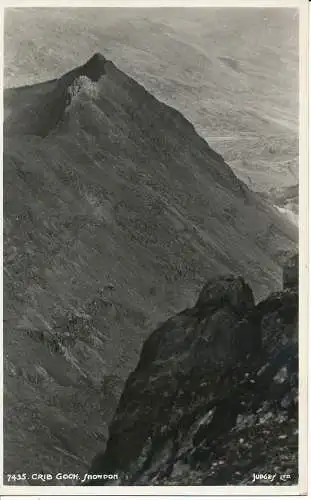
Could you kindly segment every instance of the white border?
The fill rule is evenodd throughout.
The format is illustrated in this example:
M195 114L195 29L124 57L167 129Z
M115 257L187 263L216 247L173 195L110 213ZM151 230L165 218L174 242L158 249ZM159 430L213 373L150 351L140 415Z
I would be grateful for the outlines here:
M163 7L176 8L213 7L231 7L266 8L273 7L278 8L287 7L303 9L305 17L308 18L308 0L192 0L103 0L18 0L12 1L6 0L2 0L2 7L26 8L27 7L82 7L86 8L91 7L117 7L130 8L134 7L141 8L159 8Z
M308 281L309 275L308 242L308 187L309 183L308 170L308 42L309 4L307 0L209 0L113 0L99 1L73 0L69 1L53 0L13 1L1 0L1 32L3 45L3 13L5 7L141 7L145 8L170 7L186 8L201 7L292 7L299 8L300 14L300 80L300 123L299 186L299 211L300 254L299 333L299 358L300 362L299 375L299 402L300 406L299 419L299 484L295 486L229 486L223 487L193 486L106 486L102 487L64 486L8 486L0 485L0 495L6 495L13 500L20 500L19 494L27 497L36 496L43 496L50 500L49 495L74 496L92 497L96 495L114 498L124 496L163 496L216 496L275 495L284 496L307 495L308 476L307 457L307 412L308 400L307 395L308 353L308 312L309 292ZM0 469L2 478L3 460L3 449L0 445ZM3 104L1 99L0 112L0 120L3 115ZM3 69L3 51L0 50L1 63ZM1 72L1 90L3 87L3 72ZM2 154L3 139L1 135L1 158ZM3 247L2 234L1 230L1 253ZM1 369L0 374L1 387L3 390ZM2 328L0 345L2 354ZM1 419L3 415L2 400L1 402ZM1 300L1 316L3 312L3 305ZM2 195L2 175L1 177L1 197ZM0 222L2 230L2 217ZM1 285L1 294L3 289Z

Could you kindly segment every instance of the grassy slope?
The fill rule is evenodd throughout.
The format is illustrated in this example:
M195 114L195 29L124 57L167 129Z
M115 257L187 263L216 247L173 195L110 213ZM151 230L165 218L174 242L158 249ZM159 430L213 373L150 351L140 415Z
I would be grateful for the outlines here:
M181 9L177 10L111 9L100 12L96 9L32 9L7 11L5 28L5 80L8 86L36 81L38 73L43 80L59 76L76 64L76 60L87 59L94 51L101 51L163 101L179 109L195 126L198 131L230 164L239 177L257 191L265 191L271 187L289 186L298 182L298 20L293 9Z
M296 230L240 184L219 156L214 153L180 114L160 103L108 62L107 73L97 85L87 86L72 103L62 122L44 139L30 134L47 123L46 105L58 83L25 89L10 97L12 127L5 140L4 182L5 188L5 312L6 396L6 452L5 471L84 471L87 463L104 444L106 428L124 379L136 363L142 341L158 323L177 311L190 305L204 281L211 276L232 271L243 274L250 281L258 298L279 287L281 278L276 256L285 248L292 249L296 244ZM37 110L35 114L25 113L19 102ZM70 314L74 317L73 325L68 318Z

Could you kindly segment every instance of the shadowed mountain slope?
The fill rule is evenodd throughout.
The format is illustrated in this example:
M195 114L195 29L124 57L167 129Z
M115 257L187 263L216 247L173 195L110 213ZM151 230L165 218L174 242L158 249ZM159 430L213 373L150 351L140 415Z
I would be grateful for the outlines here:
M193 126L177 111L160 102L103 56L96 54L90 61L59 78L42 84L5 91L4 155L5 321L5 470L33 470L37 467L47 472L60 468L64 471L82 470L106 437L106 424L111 417L124 380L135 364L143 338L161 321L189 305L206 279L233 271L244 276L251 285L257 300L281 286L280 261L297 246L297 229L238 180L224 160L197 134ZM36 451L31 462L23 452L25 445ZM75 433L83 433L84 439L78 440ZM102 391L103 384L108 387L106 397Z

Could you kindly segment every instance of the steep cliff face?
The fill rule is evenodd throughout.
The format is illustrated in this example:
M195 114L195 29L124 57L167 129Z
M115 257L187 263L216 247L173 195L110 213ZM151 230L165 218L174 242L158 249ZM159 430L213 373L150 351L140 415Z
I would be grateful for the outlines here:
M241 277L227 276L208 283L203 289L195 306L182 312L165 323L148 338L143 347L137 368L128 379L114 419L110 427L110 436L105 453L96 456L89 474L96 475L113 473L119 476L118 484L143 485L206 485L271 484L271 478L254 479L254 474L274 473L273 484L283 484L286 474L286 484L297 483L298 451L297 405L298 401L298 368L297 325L298 305L297 288L273 294L255 307L251 290ZM95 479L88 484L107 484L102 479Z

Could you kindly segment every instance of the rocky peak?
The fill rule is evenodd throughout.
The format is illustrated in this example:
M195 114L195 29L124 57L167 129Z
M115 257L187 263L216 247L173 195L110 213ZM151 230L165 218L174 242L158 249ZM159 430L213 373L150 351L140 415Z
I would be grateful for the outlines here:
M165 323L145 341L137 368L128 379L110 430L110 436L106 451L94 458L90 474L118 473L118 484L199 485L252 484L253 473L267 469L289 474L288 485L297 481L297 403L298 399L297 318L298 299L296 291L291 290L275 294L255 307L251 290L241 277L228 276L208 282L204 287L194 308L185 310ZM101 479L93 481L89 484L107 484ZM279 484L276 477L274 484Z
M106 58L100 53L95 53L82 67L81 65L80 71L81 75L86 76L92 80L94 81L98 81L103 74L105 74L106 70L105 71L105 66L107 62Z
M251 288L245 282L243 278L239 276L229 275L209 281L204 287L196 304L196 308L201 309L212 306L217 308L227 306L232 308L237 314L246 312L245 310L254 306L254 297Z

